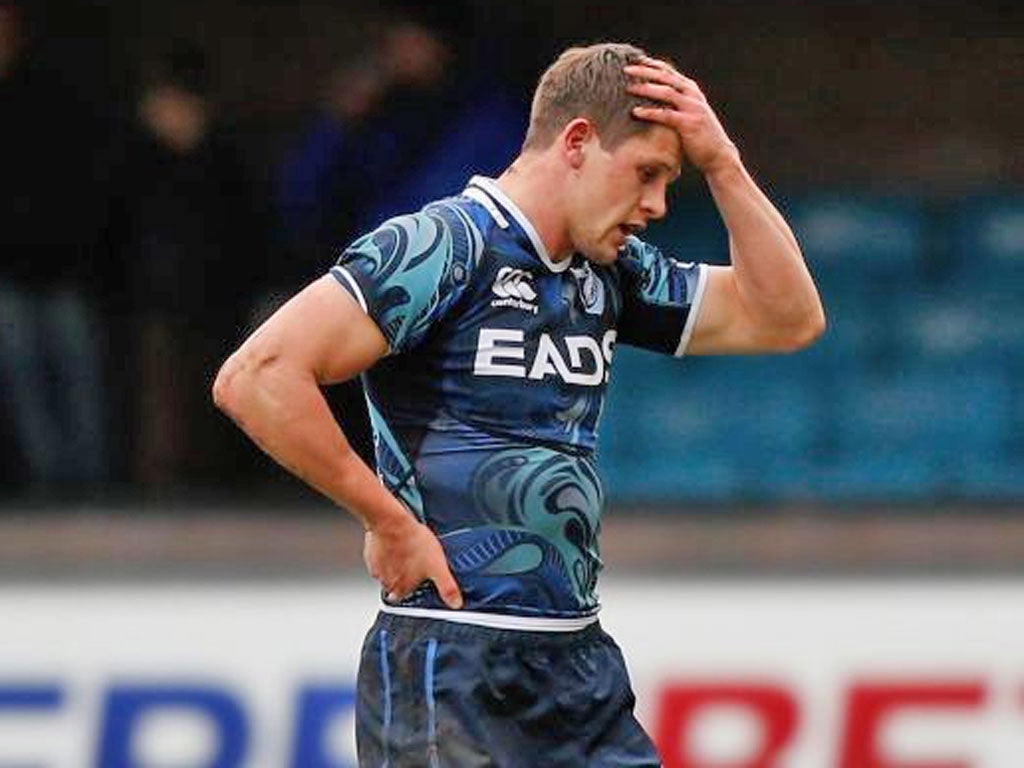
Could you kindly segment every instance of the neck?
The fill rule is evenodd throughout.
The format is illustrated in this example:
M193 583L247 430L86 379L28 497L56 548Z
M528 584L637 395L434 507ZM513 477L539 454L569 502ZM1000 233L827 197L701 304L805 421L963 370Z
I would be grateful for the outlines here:
M513 163L496 181L497 185L516 205L530 221L544 245L551 260L556 263L571 257L574 251L568 229L559 178L542 156L529 153L518 157Z

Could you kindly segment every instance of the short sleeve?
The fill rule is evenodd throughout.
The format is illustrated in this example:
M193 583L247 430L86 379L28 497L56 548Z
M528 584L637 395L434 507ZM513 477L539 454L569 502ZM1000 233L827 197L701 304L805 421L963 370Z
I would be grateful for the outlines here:
M478 248L476 242L479 238L468 219L458 211L435 206L420 213L393 218L346 248L331 271L332 276L351 293L384 334L392 354L410 349L422 342L428 331L444 317L462 293L468 281Z
M700 311L707 282L707 265L679 261L663 254L659 249L636 238L629 238L617 261L623 298L622 311L619 321L618 338L620 342L658 352L676 355L684 354Z

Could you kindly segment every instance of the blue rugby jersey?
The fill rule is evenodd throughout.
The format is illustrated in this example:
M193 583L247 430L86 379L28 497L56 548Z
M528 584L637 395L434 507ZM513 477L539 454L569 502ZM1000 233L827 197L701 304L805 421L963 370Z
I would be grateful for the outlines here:
M492 180L475 176L461 195L432 203L416 214L393 218L349 246L330 272L378 325L389 343L389 354L363 375L381 481L438 535L465 599L465 610L550 618L588 617L599 609L595 583L601 566L598 537L604 497L593 459L598 423L616 342L682 355L696 320L706 281L706 266L677 262L635 237L628 238L614 266L597 266L579 255L553 263L529 221ZM426 584L401 603L406 607L444 609L432 585Z

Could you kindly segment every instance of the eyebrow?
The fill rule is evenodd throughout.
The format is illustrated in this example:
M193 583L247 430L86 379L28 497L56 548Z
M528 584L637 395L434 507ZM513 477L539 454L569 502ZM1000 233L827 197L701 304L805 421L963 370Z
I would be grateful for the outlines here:
M671 182L677 180L681 175L682 169L681 165L671 164L661 161L653 161L648 164L657 167L667 172L671 178Z

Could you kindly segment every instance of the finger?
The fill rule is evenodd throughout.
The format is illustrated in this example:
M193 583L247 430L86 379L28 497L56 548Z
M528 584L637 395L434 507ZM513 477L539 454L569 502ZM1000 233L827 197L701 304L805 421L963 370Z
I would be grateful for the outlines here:
M639 64L629 65L634 66L646 67L659 73L664 77L676 78L688 84L697 85L695 81L684 74L671 63L650 57L642 57Z
M642 56L639 60L643 64L650 67L667 71L676 71L675 67L668 62L649 56Z
M627 91L631 94L659 102L674 106L678 105L683 97L682 93L676 89L668 85L654 83L649 81L649 82L631 84L627 87Z
M681 126L678 125L684 116L678 110L662 107L656 107L638 106L633 108L632 113L636 118L647 121L664 125L675 130L679 130Z
M669 86L682 93L702 93L698 84L693 80L673 70L664 70L642 65L631 65L623 68L627 75L642 81L658 83Z
M631 65L624 68L625 74L629 77L641 81L648 81L668 83L675 79L672 73L644 65Z
M685 116L702 116L708 114L710 110L709 105L704 101L695 96L678 94L673 98L662 90L638 90L630 92L644 99L648 102L655 102L638 105L647 108L659 109L672 111Z
M684 100L680 103L672 105L638 105L633 108L632 115L638 119L661 123L679 130L687 130L707 123L706 113L700 109L700 105L692 100L688 101Z
M415 587L403 587L399 582L391 586L384 585L384 589L387 591L386 598L387 602L397 603L406 599L415 591Z
M657 77L678 76L682 74L672 68L657 62L641 61L639 62L625 65L624 70L631 73L635 72Z
M448 568L444 567L440 572L433 576L431 578L441 598L450 608L457 610L463 608L463 599L457 583Z

